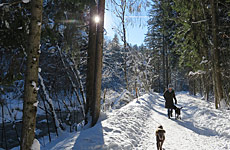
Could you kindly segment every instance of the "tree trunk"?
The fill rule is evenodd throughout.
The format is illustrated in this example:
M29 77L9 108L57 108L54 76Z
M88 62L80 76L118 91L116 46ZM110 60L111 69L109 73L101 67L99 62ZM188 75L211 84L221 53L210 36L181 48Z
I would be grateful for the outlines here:
M196 81L197 80L193 79L193 95L196 96Z
M205 100L208 101L209 101L209 88L210 90L209 85L204 86L206 87L205 90L206 94L205 92ZM208 84L208 83L207 82L207 84Z
M126 65L127 59L125 58L125 61L124 61L124 76L125 76L126 88L128 90L129 89L129 84L128 84L128 77L127 77L127 65ZM126 57L126 56L125 56Z
M214 72L213 75L213 84L214 98L215 104L215 108L218 109L219 104L218 99L218 95L215 81Z
M204 69L206 73L201 77L203 89L203 93L205 101L209 101L209 97L210 85L210 76L209 69L210 69L208 64L205 64L204 67ZM206 47L202 49L203 53L204 57L205 55L206 60L207 60L211 59L209 57L209 52L207 48L205 48L209 46L206 45Z
M166 42L165 56L166 70L166 88L168 86L169 82L169 65L168 62L169 64L168 59L168 46Z
M48 117L48 112L45 102L44 98L45 99L43 95L40 93L40 96L43 102L43 104L45 111L46 122L48 131L49 142L51 142L50 129Z
M13 114L11 110L8 106L7 104L6 107L11 118L12 118L12 122L13 128L15 131L18 143L20 144L20 139L17 129L16 122L15 118L16 119L13 115Z
M105 4L105 0L99 0L98 11L98 13L101 19L100 24L99 22L97 26L97 30L96 43L97 43L95 57L95 68L94 85L93 97L94 99L94 105L92 119L92 125L93 127L96 123L98 119L100 114L101 98L101 89L102 71L102 65L103 49L104 31L104 18Z
M4 105L5 104L1 103L2 111L2 147L4 143L4 139L5 141L5 149L8 150L7 139L6 135L7 137L6 133L5 122L4 107Z
M199 84L199 89L201 97L203 97L203 93L202 82L202 75L201 78L198 80L200 81Z
M220 51L218 45L218 35L217 26L216 9L217 9L216 7L215 0L211 0L211 5L212 21L212 25L213 43L213 49L212 53L213 57L213 78L214 78L213 82L215 82L214 85L216 89L215 96L215 98L218 98L215 101L216 104L215 105L217 109L220 102L223 98L223 90L221 80L220 63Z
M189 94L192 95L193 95L193 79L190 78L189 81Z
M129 88L128 80L127 71L127 57L126 53L128 52L127 46L126 35L125 20L126 6L126 0L122 3L124 3L124 6L122 6L122 19L121 17L122 21L121 19L122 23L123 38L124 49L125 51L124 66L124 71L126 86L127 91Z
M161 79L160 76L161 78L160 65L160 57L158 57L158 92L161 93ZM164 93L164 90L163 91Z
M92 116L93 104L92 105L93 101L94 79L95 59L96 45L96 23L94 20L95 14L97 14L97 6L95 2L94 3L92 2L94 4L91 4L90 9L90 15L89 32L89 38L88 49L87 54L88 52L87 67L87 71L86 88L86 124L88 121L88 116Z
M167 88L165 84L165 34L163 30L163 43L162 56L162 63L163 61L162 67L162 71L163 77L162 75L163 81L162 82L164 90L163 90L164 92L166 87Z
M205 100L208 101L209 101L210 84L210 76L211 74L209 72L210 66L207 64L206 63L204 68L206 73L207 74L203 75L204 89ZM204 33L206 34L202 34L202 39L206 40L204 42L205 44L202 50L203 50L203 55L205 56L206 60L210 60L209 52L209 48L207 47L209 47L207 38L208 36L209 24L206 23L204 27ZM205 21L206 19L207 21L207 17L205 12L207 8L205 7L205 3L204 1L200 1L201 3L202 8ZM202 31L202 28L201 29Z
M103 110L105 111L106 110L105 103L106 95L107 89L104 89L103 100L103 106L104 106Z
M84 118L85 118L85 113L86 115L85 110L85 106L84 99L83 97L83 102L81 101L78 91L77 87L75 85L74 81L71 76L69 72L68 73L68 68L64 60L64 56L61 51L60 47L57 45L57 46L61 60L63 65L66 70L66 72L70 82L71 82L72 86L72 88L73 88L76 95L78 101L82 109L82 113ZM45 90L44 88L44 92L46 92Z
M203 93L205 101L208 101L209 99L209 83L207 75L207 71L206 70L206 75L202 75L202 81L203 89Z
M35 136L36 116L37 108L36 103L37 105L37 100L38 72L39 61L40 51L40 38L41 34L42 14L43 0L32 0L31 3L31 12L32 10L31 17L30 32L27 53L27 67L25 81L24 88L24 92L23 113L22 129L21 146L21 150L30 150L34 140Z
M52 117L56 133L57 137L58 135L58 129L63 130L64 130L64 128L61 123L60 123L58 119L55 111L53 102L46 90L42 76L39 74L38 75L39 80L40 78L41 85L44 95L46 101L50 108L50 110Z
M122 68L124 72L124 78L126 79L124 79L126 84L126 88L127 90L129 89L128 74L127 58L128 54L127 55L128 50L126 38L126 31L125 20L126 10L128 6L127 5L127 0L122 0L120 4L118 4L116 0L110 0L113 2L111 3L115 5L115 14L120 20L121 22L121 27L122 29L118 32L120 36L123 43L123 53L125 53L121 55L122 59L123 59ZM122 10L118 11L118 9L116 7L118 7Z

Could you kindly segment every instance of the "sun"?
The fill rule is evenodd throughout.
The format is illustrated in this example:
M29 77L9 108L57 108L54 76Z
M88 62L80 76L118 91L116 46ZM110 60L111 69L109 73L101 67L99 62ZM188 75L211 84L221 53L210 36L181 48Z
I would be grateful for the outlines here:
M95 16L94 19L95 23L99 23L100 21L100 17L99 16Z

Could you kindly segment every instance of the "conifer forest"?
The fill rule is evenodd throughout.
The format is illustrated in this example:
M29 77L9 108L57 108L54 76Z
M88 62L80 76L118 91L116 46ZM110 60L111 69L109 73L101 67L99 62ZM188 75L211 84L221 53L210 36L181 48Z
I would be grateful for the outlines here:
M108 112L126 107L134 100L146 94L155 93L162 94L167 90L169 83L178 92L186 91L192 97L200 97L202 103L211 104L213 112L224 109L229 115L230 105L230 0L101 0L0 0L0 149L40 150L65 133L79 133L83 130L96 126L102 116ZM146 33L139 33L145 36L141 45L129 41L129 30L131 28L146 28ZM116 22L106 22L105 19L108 12L114 15ZM109 31L104 25L108 23L113 25L113 36L108 36ZM114 148L117 149L136 149L132 148ZM146 14L146 21L142 18ZM98 149L110 149L104 147ZM75 148L79 150L76 143ZM198 106L203 104L197 103Z

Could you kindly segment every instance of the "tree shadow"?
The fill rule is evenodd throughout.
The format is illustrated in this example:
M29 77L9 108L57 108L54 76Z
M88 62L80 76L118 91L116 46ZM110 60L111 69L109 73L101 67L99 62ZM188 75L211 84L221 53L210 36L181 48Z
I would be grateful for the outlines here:
M215 136L219 134L214 130L208 128L202 127L196 127L192 122L188 121L181 120L177 120L173 118L171 120L176 122L177 123L181 126L190 130L200 135L209 136ZM164 99L157 95L153 95L155 96L150 96L150 101L148 101L144 99L141 99L146 102L150 105L157 105L164 108L164 103L163 105ZM153 107L152 106L152 110L153 110L157 113L162 116L165 116L167 120L168 119L167 114L167 110L166 108L166 113L163 113L157 110ZM188 116L191 114L187 114L184 110L183 113L184 115L185 113L187 117ZM190 109L198 109L198 107L194 106L194 107ZM156 99L157 99L157 101L153 100Z
M73 149L76 150L99 150L103 149L105 143L104 142L103 127L101 123L102 122L98 122L94 127L81 131L80 134L76 140Z
M158 103L158 102L153 100L151 96L149 100L149 101L145 99L141 98L141 100L149 104L148 105L148 106L155 105L157 105L164 108L165 107L164 104L160 103ZM153 107L150 108L159 114L163 116L167 116L167 114L165 113L163 113L157 110ZM159 101L160 97L159 96L156 97ZM164 102L163 98L161 101ZM166 111L164 112L167 112L167 108Z
M175 120L175 123L176 121L179 125L184 127L190 130L191 130L196 133L200 135L209 136L215 136L219 134L215 131L211 129L203 127L198 127L194 126L194 124L192 122L179 120Z

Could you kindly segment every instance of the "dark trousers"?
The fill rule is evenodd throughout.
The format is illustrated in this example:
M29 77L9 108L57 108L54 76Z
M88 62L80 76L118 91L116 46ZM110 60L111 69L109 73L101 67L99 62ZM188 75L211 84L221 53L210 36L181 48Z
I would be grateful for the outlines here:
M168 108L168 116L169 118L172 117L172 113L173 109Z

